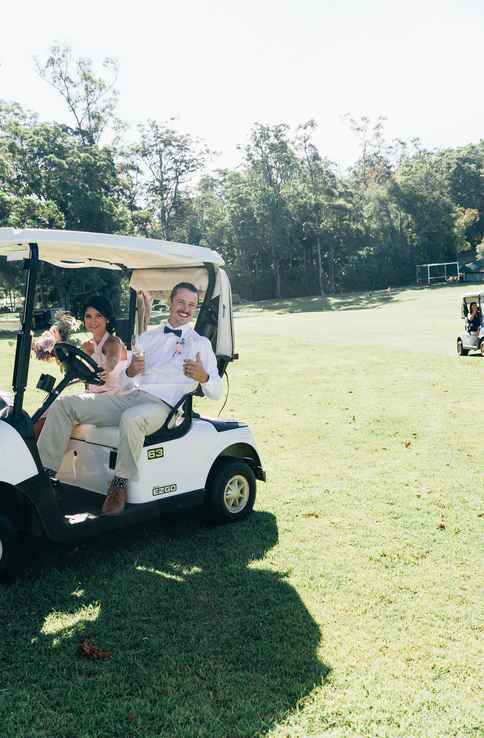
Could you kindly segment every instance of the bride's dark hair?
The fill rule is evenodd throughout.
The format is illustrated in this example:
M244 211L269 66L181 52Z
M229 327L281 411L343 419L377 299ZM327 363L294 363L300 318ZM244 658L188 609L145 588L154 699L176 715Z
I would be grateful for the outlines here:
M111 303L104 297L100 295L94 295L86 300L82 315L83 319L86 312L89 307L93 308L107 319L106 330L111 334L115 334L116 330L116 321Z

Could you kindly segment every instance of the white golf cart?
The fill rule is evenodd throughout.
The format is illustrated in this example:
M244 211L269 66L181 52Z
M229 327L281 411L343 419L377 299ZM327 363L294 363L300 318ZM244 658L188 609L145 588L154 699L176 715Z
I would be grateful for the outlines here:
M457 352L459 356L466 356L471 352L481 352L484 356L484 319L483 315L484 303L484 292L466 295L462 298L461 309L461 317L466 320L466 330L457 337ZM478 330L472 330L468 323L468 318L470 311L470 307L472 303L476 303L481 320L480 326Z
M56 356L63 363L64 375L55 387L55 377L43 374L37 386L47 392L46 400L31 417L22 409L30 361L36 282L39 265L43 261L64 269L100 267L125 271L130 279L130 307L124 336L130 349L137 322L137 292L143 290L165 300L175 284L183 280L195 284L203 297L195 329L212 342L221 376L229 362L235 359L230 285L220 255L206 248L149 239L89 233L46 230L0 228L0 255L12 261L22 259L26 273L25 299L21 326L18 332L12 385L13 404L0 403L0 577L16 566L22 534L43 535L57 543L72 543L151 518L163 511L203 505L213 522L238 521L252 511L256 493L256 479L266 480L252 434L245 423L204 418L192 411L192 395L183 396L159 431L147 437L138 468L139 480L131 483L125 510L119 516L102 516L101 509L108 486L114 474L119 435L118 428L75 427L56 482L51 481L43 471L34 438L33 425L66 387L76 382L102 383L98 376L100 369L90 357L74 345L59 342L55 348Z

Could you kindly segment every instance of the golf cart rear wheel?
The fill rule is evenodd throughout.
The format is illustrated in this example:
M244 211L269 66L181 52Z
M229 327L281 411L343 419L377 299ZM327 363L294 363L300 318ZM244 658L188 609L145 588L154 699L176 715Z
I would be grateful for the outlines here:
M19 533L8 517L0 513L0 579L5 577L9 574L13 572L18 565L20 549L19 542Z
M207 496L205 506L208 519L213 523L234 522L243 519L252 511L256 495L256 482L254 474L251 468L246 462L236 459L227 458L220 461L211 473L207 482L206 491Z
M468 354L468 349L465 349L464 347L461 339L457 339L457 354L460 356L467 356Z

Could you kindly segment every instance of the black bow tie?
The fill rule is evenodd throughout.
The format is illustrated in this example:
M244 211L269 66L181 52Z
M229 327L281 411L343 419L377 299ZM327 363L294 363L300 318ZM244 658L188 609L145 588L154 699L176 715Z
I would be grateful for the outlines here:
M182 335L182 330L180 329L173 329L167 326L165 326L164 329L164 334L172 333L176 335L176 336L180 338Z

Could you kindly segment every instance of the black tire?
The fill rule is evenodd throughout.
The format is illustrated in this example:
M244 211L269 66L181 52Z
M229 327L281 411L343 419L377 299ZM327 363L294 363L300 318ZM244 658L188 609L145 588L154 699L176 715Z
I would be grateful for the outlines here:
M469 352L469 350L464 348L461 339L457 339L457 354L460 356L467 356Z
M0 579L4 578L13 573L19 565L20 555L20 537L17 529L6 515L0 513Z
M205 511L207 519L212 523L235 522L248 516L252 511L256 496L256 480L252 468L246 462L232 458L227 458L218 462L210 474L205 488L206 492Z

